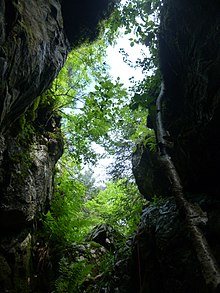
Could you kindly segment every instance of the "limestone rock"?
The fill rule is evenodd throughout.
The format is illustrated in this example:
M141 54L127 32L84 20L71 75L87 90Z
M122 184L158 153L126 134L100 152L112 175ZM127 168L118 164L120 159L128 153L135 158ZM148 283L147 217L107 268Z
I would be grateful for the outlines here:
M117 247L117 243L121 241L119 240L122 240L123 236L111 226L106 224L99 224L98 226L94 227L87 238L88 241L93 241L101 245L107 249L110 250L115 250Z
M7 137L7 145L1 165L4 171L2 175L1 192L2 190L0 206L0 227L5 230L10 229L15 229L32 222L37 214L46 210L46 207L49 207L53 192L53 177L55 164L62 153L62 142L51 140L40 135L33 138L33 142L30 146L30 154L12 137ZM50 152L50 144L53 143L56 151Z
M149 148L146 147L141 143L136 146L136 151L132 155L132 171L134 175L136 182L140 192L147 200L151 200L155 196L159 197L162 196L170 196L170 189L169 180L165 176L163 171L160 165L160 163L157 157L157 153L152 152Z
M6 131L11 124L24 112L37 96L47 89L60 70L65 61L68 50L67 40L64 36L60 2L57 0L46 1L42 0L19 1L13 0L1 0L0 19L0 29L1 33L0 46L0 69L1 73L0 88L0 131Z
M0 292L19 293L30 292L31 282L35 276L31 276L32 244L33 236L37 229L37 219L40 214L48 210L53 193L54 166L63 152L63 144L60 132L60 118L55 116L51 124L53 117L52 113L46 113L52 109L43 109L37 120L31 119L27 124L21 125L19 119L29 111L35 99L41 95L48 88L64 64L68 52L73 41L78 44L81 39L79 27L85 27L85 20L91 10L82 5L80 0L76 6L77 1L59 0L0 0L0 227L1 231L0 244L0 264L1 268L0 281ZM99 21L107 16L103 10L103 1L98 1L99 7L98 12L94 8L91 21L94 27L89 29L93 37L97 35ZM91 7L91 1L83 1L87 6ZM107 10L110 1L105 1L105 6ZM74 33L71 35L72 24ZM31 132L27 132L30 125ZM81 17L86 10L85 16ZM41 292L45 292L44 287Z

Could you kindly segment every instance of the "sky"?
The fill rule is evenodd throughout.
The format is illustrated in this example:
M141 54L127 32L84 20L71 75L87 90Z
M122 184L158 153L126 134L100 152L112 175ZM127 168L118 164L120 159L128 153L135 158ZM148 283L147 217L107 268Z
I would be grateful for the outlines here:
M112 79L117 79L117 77L120 77L122 83L127 87L131 85L129 81L130 77L134 76L134 80L141 80L143 77L141 69L136 69L132 68L123 61L123 57L121 53L119 53L120 48L124 48L125 52L129 54L129 60L135 63L138 57L141 56L141 50L146 50L146 47L139 45L135 45L131 48L129 39L133 35L128 35L119 38L117 44L113 47L109 47L107 50L107 58L106 62L110 67L110 75L114 78ZM97 166L93 168L94 173L94 177L97 185L103 185L109 178L107 174L107 169L109 164L113 161L113 157L109 157L104 159L99 160L99 162ZM100 154L104 154L104 148L98 145L93 144L93 148Z
M124 48L125 52L129 54L129 60L130 60L135 63L136 59L137 61L138 56L141 56L141 50L146 50L145 46L135 44L132 48L130 45L130 41L129 40L132 36L133 35L128 35L126 36L120 37L115 47L109 47L107 50L107 58L106 62L110 65L110 74L111 74L113 78L117 78L119 76L121 80L124 84L125 86L129 86L130 85L129 80L130 77L134 76L135 80L140 80L144 77L143 76L141 72L141 69L136 69L132 68L126 64L123 60L123 57L121 53L119 53L120 48Z

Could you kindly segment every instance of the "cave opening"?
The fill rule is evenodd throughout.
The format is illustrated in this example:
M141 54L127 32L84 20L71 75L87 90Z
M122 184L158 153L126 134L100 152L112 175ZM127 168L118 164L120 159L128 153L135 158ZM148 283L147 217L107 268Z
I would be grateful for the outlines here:
M1 80L0 139L0 224L1 229L0 248L0 292L107 293L153 293L218 292L220 281L219 267L220 249L218 241L220 228L219 213L220 206L218 177L220 137L219 130L219 76L220 72L219 31L219 1L213 1L211 6L206 0L194 1L168 0L146 1L139 0L125 1L77 1L9 0L0 2L0 53Z

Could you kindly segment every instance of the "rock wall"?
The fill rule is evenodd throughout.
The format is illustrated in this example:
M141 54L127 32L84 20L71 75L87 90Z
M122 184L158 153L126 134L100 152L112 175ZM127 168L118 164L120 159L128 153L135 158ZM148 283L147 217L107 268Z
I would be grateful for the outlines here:
M166 199L160 200L156 203L152 204L145 208L142 215L141 223L134 241L131 274L130 292L169 293L199 292L203 293L212 292L205 284L195 252L192 247L192 243L183 220L179 214L174 198L171 197ZM209 219L209 224L205 227L201 227L218 261L220 260L220 252L217 239L219 239L219 221L216 221L219 215L220 201L216 199L215 203L210 201L204 196L199 196L195 201L204 209L208 211Z
M12 130L5 137L1 136L1 147L2 152L0 164L0 188L1 192L0 205L0 227L1 231L0 242L0 265L2 269L0 273L0 292L30 292L30 287L33 277L33 271L32 260L33 255L32 246L34 243L33 233L37 232L37 218L49 208L53 192L53 186L54 168L56 163L63 151L62 137L58 126L54 127L53 131L49 130L45 126L42 128L32 126L36 124L36 119L33 123L26 122L22 130L20 125L14 125Z
M139 143L136 148L136 151L132 155L132 171L134 176L140 192L147 200L151 200L155 196L159 197L161 196L170 196L171 189L169 179L165 175L162 169L160 161L159 161L157 153L152 151L142 143Z
M4 133L8 128L27 108L34 100L39 95L48 87L56 76L63 65L68 51L66 38L64 37L63 26L63 22L59 0L42 1L44 0L16 1L17 0L5 1L1 0L0 21L1 34L0 39L0 61L1 71L0 94L0 129Z
M32 290L33 279L38 277L33 275L33 252L32 248L34 240L33 236L38 229L37 224L38 215L48 210L53 193L53 186L54 168L57 161L62 154L63 148L59 117L54 117L50 105L46 107L42 105L35 107L36 99L49 87L63 65L71 46L75 46L86 40L94 40L100 30L98 26L99 21L108 16L113 6L114 1L102 1L98 0L93 3L91 12L91 1L47 0L0 0L0 227L1 231L0 242L0 292L20 293L29 292L41 292L36 288ZM90 21L86 21L89 17Z
M218 1L213 1L211 6L207 0L195 1L183 1L164 0L161 12L161 21L159 37L159 54L161 74L165 84L165 88L163 108L163 116L165 127L170 136L173 146L169 151L183 182L184 187L186 191L195 193L206 192L210 194L218 196L219 191L218 176L218 171L220 163L220 156L218 151L220 146L220 133L218 127L220 124L220 88L219 84L220 74L220 32L218 28L220 21L219 11L220 5ZM151 170L152 163L145 164L145 171L153 173L153 171L147 171L148 165ZM167 194L168 190L161 190L159 195L164 193ZM144 191L150 195L152 190Z
M162 112L165 128L170 135L169 139L172 143L172 148L168 150L182 181L185 195L190 202L197 203L208 216L208 223L201 228L216 259L220 265L219 234L219 178L218 171L220 163L220 134L219 130L220 120L220 32L219 28L220 20L220 1L213 1L211 5L207 0L196 1L164 0L161 11L161 20L159 36L159 54L161 75L165 85ZM140 191L149 200L156 194L157 198L144 211L141 223L134 244L133 264L131 266L131 292L213 292L205 283L188 234L184 228L185 223L176 209L173 199L169 198L161 202L160 196L167 198L171 196L169 180L162 171L156 154L151 152L140 145L133 156L133 169Z
M64 35L62 14L60 4L58 0L45 1L41 0L19 1L14 0L8 1L1 0L0 5L0 69L1 73L0 86L0 196L0 227L1 231L0 242L0 292L30 292L32 268L32 256L33 232L36 229L36 217L49 206L53 191L53 183L54 167L56 162L62 153L62 141L58 135L59 130L54 130L54 136L50 135L45 126L43 132L33 126L34 118L30 116L29 121L25 121L29 115L27 111L31 106L36 98L49 86L63 65L69 48L68 41Z
M220 86L219 82L220 76L220 33L219 29L220 17L219 13L220 7L219 1L213 1L211 6L207 0L197 1L170 1L164 1L161 19L160 40L160 62L161 70L165 85L164 110L164 119L166 130L169 132L174 144L171 154L180 174L187 191L196 193L203 192L218 196L219 192L219 185L218 172L220 161L220 156L218 151L220 146L220 133L218 127L220 123Z

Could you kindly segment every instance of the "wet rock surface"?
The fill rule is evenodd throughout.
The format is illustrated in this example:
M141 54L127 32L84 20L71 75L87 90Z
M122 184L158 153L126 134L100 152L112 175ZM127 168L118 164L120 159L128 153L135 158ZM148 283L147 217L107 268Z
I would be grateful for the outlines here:
M211 195L219 195L219 184L218 173L220 162L220 134L219 130L220 120L220 88L219 84L220 72L220 32L216 29L220 21L219 11L220 5L218 1L214 1L211 6L205 1L185 1L165 0L161 12L161 21L159 39L159 54L161 74L165 85L162 110L165 129L169 134L173 145L169 152L180 176L186 191L192 193L206 193ZM164 180L154 155L145 149L142 154L139 165L135 164L135 174L141 193L150 196L155 191L160 195L167 195L167 188L155 189L155 181L158 188Z
M56 0L45 1L41 0L19 1L11 0L9 1L1 1L0 24L1 35L0 44L0 67L1 71L0 92L0 129L5 132L11 124L24 112L37 96L41 94L51 83L56 76L63 65L68 51L67 39L64 37L63 26L60 3Z
M177 211L174 199L159 202L156 204L150 204L143 212L141 223L135 239L135 246L133 258L135 260L134 265L135 269L133 273L134 278L132 284L135 284L133 288L133 292L191 292L206 292L201 290L203 281L197 268L197 264L194 253L191 248L190 241L184 228L184 224L180 222L178 211Z
M126 246L116 258L115 267L112 277L111 288L106 292L134 293L147 292L170 293L199 292L206 293L210 292L205 283L195 252L192 247L192 243L186 228L184 219L179 215L174 198L171 197L166 199L161 199L154 203L149 204L143 211L140 224L135 237L127 243L127 251L130 252L126 254ZM216 239L219 239L219 232L220 226L218 221L220 209L220 201L216 199L215 203L208 201L206 195L198 195L195 202L201 206L208 214L209 220L206 226L201 227L204 232L214 254L219 262L220 249Z
M184 195L188 201L198 204L203 211L207 213L208 223L201 228L219 266L220 262L219 237L219 177L218 173L220 162L220 134L219 130L220 120L219 110L220 106L219 84L220 70L219 32L218 27L220 20L219 10L220 6L219 1L213 1L211 7L207 1L194 1L164 0L161 12L161 20L159 38L159 50L160 68L165 87L162 105L162 117L165 129L169 133L173 148L167 150L177 170L182 182ZM131 292L212 292L205 284L196 256L196 252L192 250L191 240L184 226L184 221L175 209L175 204L173 200L167 199L167 203L159 201L154 207L151 203L144 212L136 239L136 251L133 256L135 268L130 274L134 277L132 284L139 284L134 286ZM164 189L164 175L153 155L147 148L133 154L134 172L140 192L147 198L151 199L156 191L157 197L169 195L169 177Z

